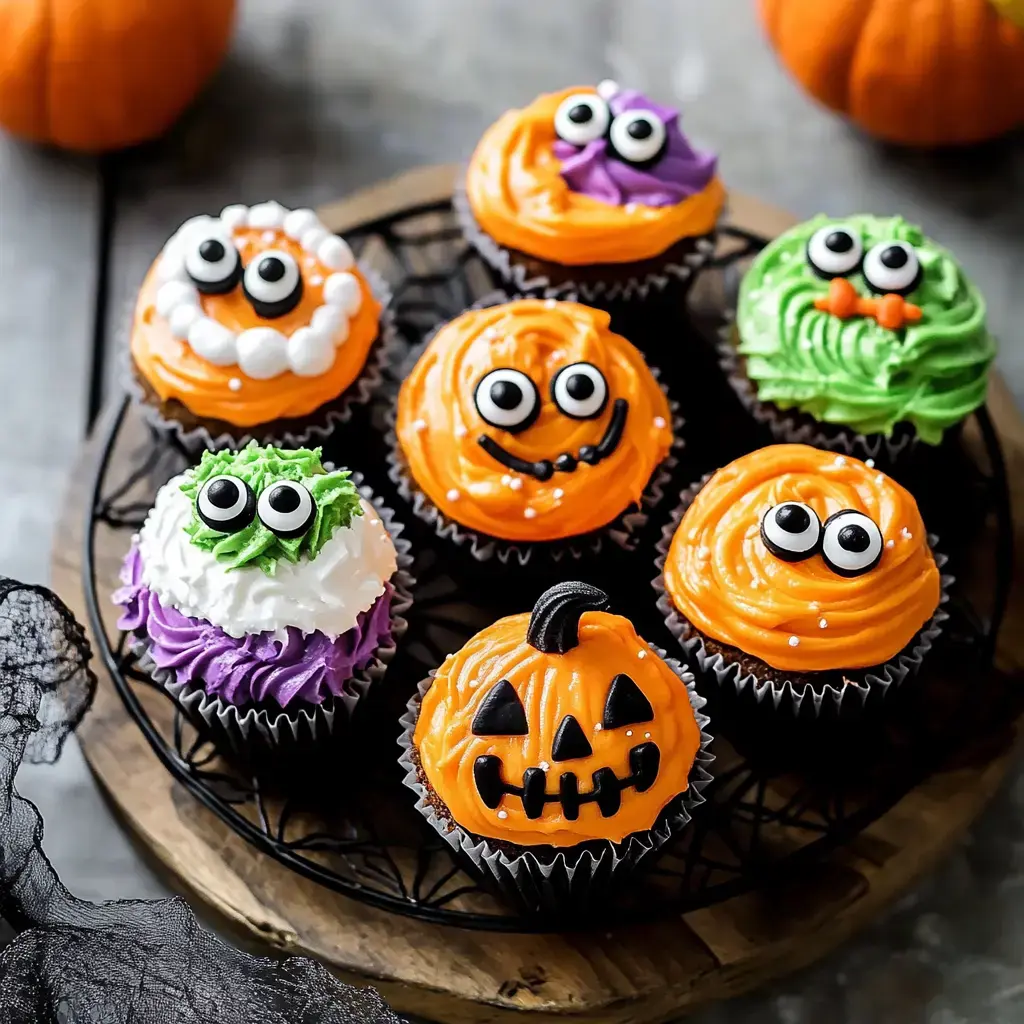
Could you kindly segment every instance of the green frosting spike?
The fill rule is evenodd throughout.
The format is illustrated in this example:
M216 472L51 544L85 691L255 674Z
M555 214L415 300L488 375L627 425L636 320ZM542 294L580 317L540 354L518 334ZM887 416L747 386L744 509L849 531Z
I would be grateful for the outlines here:
M180 488L194 502L192 519L185 528L195 546L209 552L229 570L255 564L267 575L274 575L279 559L297 563L301 558L314 559L336 530L348 528L354 516L363 515L359 496L348 471L327 472L321 463L321 448L290 450L259 446L253 441L241 451L205 452L199 465L189 473ZM309 490L316 507L315 519L309 529L298 538L281 538L268 529L257 516L248 526L234 533L219 532L204 523L195 510L195 502L204 483L211 478L223 475L235 476L249 484L257 498L266 487L282 480L300 482Z
M988 369L995 355L995 342L986 327L986 302L950 254L902 219L860 215L837 220L820 216L784 233L759 254L741 285L737 316L740 353L746 357L746 373L756 385L758 398L786 409L795 408L823 422L848 426L858 433L890 435L897 422L908 421L923 441L938 445L946 429L962 420L985 401ZM806 258L807 244L816 231L829 223L851 229L862 238L865 254L876 244L899 239L915 246L924 273L917 288L905 298L923 309L921 321L895 331L881 327L874 319L858 316L844 320L814 308L814 301L828 295L829 282L815 274ZM859 269L847 278L862 297L873 295Z

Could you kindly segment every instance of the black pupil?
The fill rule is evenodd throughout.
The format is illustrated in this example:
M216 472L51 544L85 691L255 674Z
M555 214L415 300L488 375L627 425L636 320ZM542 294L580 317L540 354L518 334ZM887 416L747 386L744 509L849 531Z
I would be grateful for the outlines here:
M803 533L810 526L810 518L807 510L795 505L785 505L776 511L776 524L784 531L795 535Z
M258 270L259 277L267 282L273 283L279 281L284 277L286 270L283 261L276 257L267 257L261 261Z
M840 547L849 552L862 552L866 550L871 542L868 533L861 525L852 524L841 527L837 539Z
M221 479L213 482L208 488L207 495L210 504L217 508L225 510L229 509L238 501L239 486L232 481Z
M586 104L578 104L571 108L568 114L569 120L576 124L582 125L587 123L592 120L594 115L591 107Z
M853 249L854 241L848 232L842 231L836 231L829 234L825 241L826 248L830 251L836 253L846 253Z
M631 122L627 127L627 134L632 138L636 140L643 140L649 138L654 133L654 128L648 119L638 119Z
M209 263L216 263L220 261L225 257L226 251L224 245L220 241L213 239L209 239L201 243L199 250L199 254L202 259Z
M570 397L578 401L584 401L590 398L594 394L595 388L594 382L589 375L578 373L573 373L566 382L566 390Z
M498 408L508 411L516 410L523 401L523 393L519 385L511 381L505 380L500 380L491 384L490 393L491 399Z
M279 484L271 493L268 499L268 503L275 511L283 514L295 511L299 507L300 499L297 489Z
M908 254L904 248L900 246L890 246L883 251L880 256L880 262L886 267L890 269L899 269L905 266L908 262L909 258Z

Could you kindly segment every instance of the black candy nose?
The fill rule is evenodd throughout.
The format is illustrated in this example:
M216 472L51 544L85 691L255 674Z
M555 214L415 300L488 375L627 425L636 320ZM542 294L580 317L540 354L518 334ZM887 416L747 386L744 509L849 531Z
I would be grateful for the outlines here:
M566 715L563 719L556 734L552 748L552 759L557 762L561 762L590 756L593 752L592 747L578 721L571 715Z

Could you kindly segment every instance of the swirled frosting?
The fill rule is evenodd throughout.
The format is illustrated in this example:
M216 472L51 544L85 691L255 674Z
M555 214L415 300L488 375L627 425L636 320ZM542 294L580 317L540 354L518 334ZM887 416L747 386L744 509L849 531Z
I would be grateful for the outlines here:
M612 170L612 160L596 160L597 148L572 155L557 137L553 119L561 102L573 93L592 93L596 90L584 87L541 96L526 108L509 111L485 132L470 161L466 181L468 201L478 224L498 243L539 258L567 265L581 265L627 263L656 257L682 239L707 234L714 229L725 199L724 187L704 158L691 149L674 121L669 126L669 149L664 161L647 171ZM619 103L641 103L638 93L621 93ZM663 202L682 192L678 200ZM667 108L650 108L672 114ZM670 180L675 172L682 180Z
M580 304L547 300L521 300L465 313L440 329L400 389L396 434L412 479L447 517L474 530L509 541L545 541L578 535L601 528L639 500L657 466L666 458L672 443L671 415L667 399L637 349L610 329L609 314ZM486 375L497 368L514 368L535 384L539 407L535 420L516 434L488 424L476 405L476 388ZM596 418L577 419L563 413L552 397L552 382L560 370L578 362L596 367L607 381L608 402ZM511 455L531 463L544 460L554 464L562 453L573 455L574 469L555 472L546 480L507 468L480 445L482 436L497 442ZM584 447L597 447L609 430L617 399L628 403L624 432L613 453L592 466L576 458Z
M995 355L995 342L987 330L985 300L950 254L901 218L860 215L834 221L820 216L781 235L759 255L741 284L737 319L740 353L746 358L746 373L756 385L758 399L786 409L795 408L824 422L845 425L862 434L891 434L896 423L910 422L922 440L937 445L945 431L985 401L988 369ZM876 318L860 315L841 317L815 306L829 299L830 281L813 270L805 252L816 231L831 224L849 230L863 242L864 252L892 240L908 243L916 251L921 267L920 283L906 296L919 310L919 318L896 329L884 328ZM847 277L858 296L872 295L861 267Z
M913 497L895 481L858 460L800 445L777 445L747 454L713 475L688 508L672 540L665 567L665 586L677 610L704 634L756 657L779 670L806 672L877 666L896 656L932 616L940 601L940 576L927 539L925 528ZM769 552L759 532L763 514L781 502L803 502L824 522L833 513L849 508L865 514L879 526L884 541L878 566L855 578L846 578L829 569L820 553L799 561L785 561Z
M205 619L187 616L172 606L166 606L144 582L145 574L138 546L133 544L120 572L123 587L114 593L114 601L124 608L118 627L149 640L149 651L157 667L173 671L178 682L201 687L207 693L236 706L273 701L285 709L293 702L321 705L328 697L341 695L352 676L371 662L379 648L390 642L390 587L365 611L360 613L353 627L333 639L318 631L307 634L292 626L287 627L283 638L269 632L234 637Z

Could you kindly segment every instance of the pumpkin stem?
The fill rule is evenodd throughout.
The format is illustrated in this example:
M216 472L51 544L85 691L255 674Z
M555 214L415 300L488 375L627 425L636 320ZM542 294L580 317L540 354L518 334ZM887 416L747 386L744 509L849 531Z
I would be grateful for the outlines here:
M579 645L579 625L582 614L587 611L606 610L610 604L608 596L601 590L582 582L564 582L551 587L540 596L534 607L527 632L527 642L536 649L546 654L564 654Z

